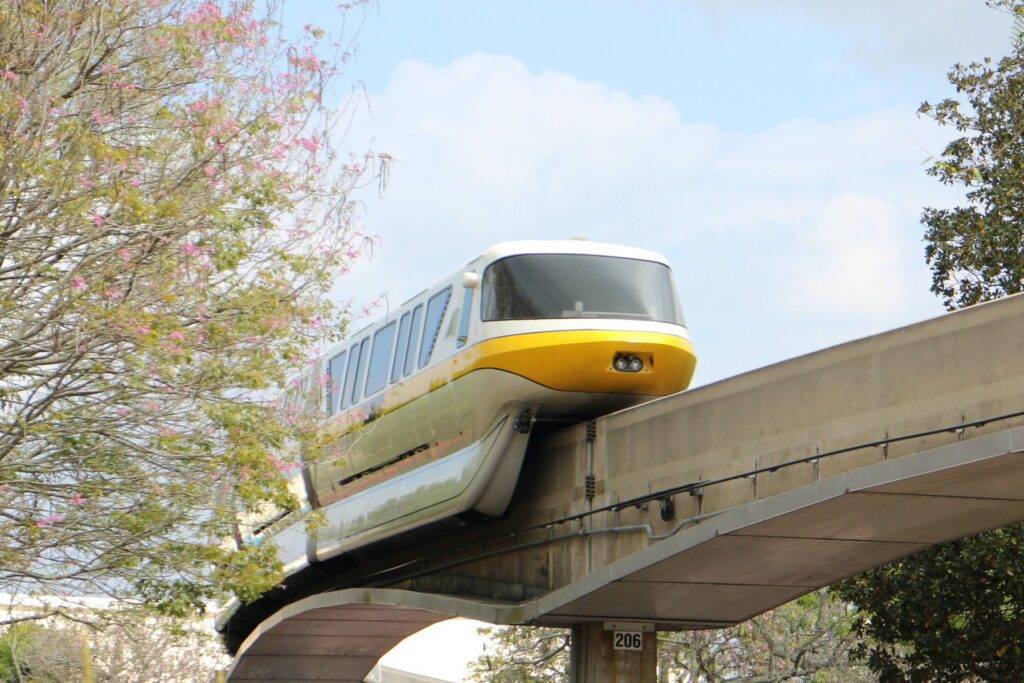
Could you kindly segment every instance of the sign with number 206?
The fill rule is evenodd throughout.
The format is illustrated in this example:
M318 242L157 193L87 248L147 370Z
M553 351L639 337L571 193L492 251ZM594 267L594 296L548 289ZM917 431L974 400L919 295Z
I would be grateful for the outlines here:
M613 634L613 648L616 650L621 650L638 651L642 649L643 633L638 631L615 631Z

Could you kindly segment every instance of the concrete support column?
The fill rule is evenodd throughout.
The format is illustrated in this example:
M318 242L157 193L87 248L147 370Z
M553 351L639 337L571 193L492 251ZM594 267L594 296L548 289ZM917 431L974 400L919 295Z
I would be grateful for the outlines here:
M595 622L573 626L571 637L571 656L570 683L656 683L657 669L657 633L643 633L642 649L638 651L616 650L613 645L614 632L604 629L603 623Z

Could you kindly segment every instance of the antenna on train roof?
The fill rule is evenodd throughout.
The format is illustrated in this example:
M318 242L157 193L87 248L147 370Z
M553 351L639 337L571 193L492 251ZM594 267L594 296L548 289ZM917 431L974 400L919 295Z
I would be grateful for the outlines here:
M575 236L570 238L570 241L591 241L588 237L580 236Z

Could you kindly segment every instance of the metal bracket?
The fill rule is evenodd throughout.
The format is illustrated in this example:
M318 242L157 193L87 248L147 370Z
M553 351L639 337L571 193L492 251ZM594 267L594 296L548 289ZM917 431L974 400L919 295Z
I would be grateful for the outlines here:
M596 493L596 476L592 473L588 473L585 477L584 489L586 500L594 500Z
M603 622L604 631L622 631L645 632L649 633L655 631L655 624L647 622L608 621Z
M667 496L660 499L660 516L662 520L667 522L674 518L675 514L675 509L674 498L671 496Z

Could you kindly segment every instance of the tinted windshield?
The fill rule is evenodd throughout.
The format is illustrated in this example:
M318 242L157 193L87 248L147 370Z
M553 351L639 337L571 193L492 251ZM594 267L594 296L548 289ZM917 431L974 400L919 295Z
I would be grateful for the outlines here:
M482 320L544 319L559 318L615 318L645 320L684 324L669 268L657 262L594 255L532 254L509 257L491 264L484 273L482 293Z

